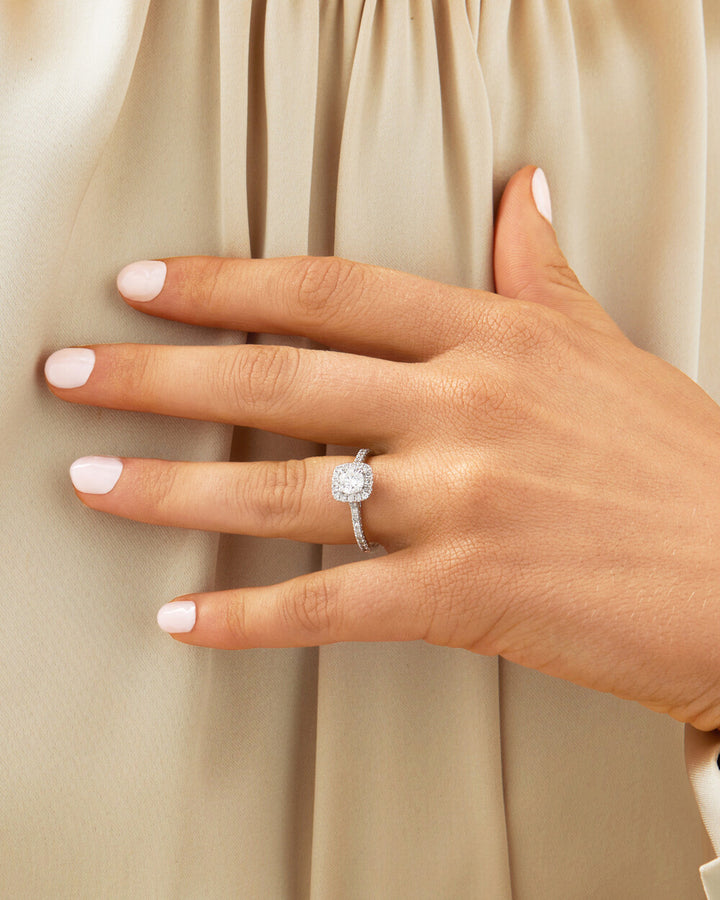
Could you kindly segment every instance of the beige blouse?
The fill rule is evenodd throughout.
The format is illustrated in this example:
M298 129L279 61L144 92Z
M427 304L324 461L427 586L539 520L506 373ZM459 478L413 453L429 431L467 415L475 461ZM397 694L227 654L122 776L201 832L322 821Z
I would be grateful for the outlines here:
M720 401L720 133L720 6L706 0L376 0L55 0L0 3L0 406L0 635L0 894L15 898L472 898L533 900L703 897L697 867L713 857L684 769L682 725L640 707L491 658L417 643L227 652L179 646L155 627L156 608L182 592L276 581L355 557L356 550L141 526L88 510L74 498L66 468L75 457L94 453L186 459L281 458L324 452L322 448L245 429L61 404L44 388L41 363L55 348L95 342L220 343L246 339L138 315L117 298L113 277L130 260L199 253L231 255L337 254L468 286L492 288L493 213L509 175L528 162L543 166L549 178L559 241L580 278L634 341L686 371ZM695 753L694 774L720 849L719 774L711 748Z

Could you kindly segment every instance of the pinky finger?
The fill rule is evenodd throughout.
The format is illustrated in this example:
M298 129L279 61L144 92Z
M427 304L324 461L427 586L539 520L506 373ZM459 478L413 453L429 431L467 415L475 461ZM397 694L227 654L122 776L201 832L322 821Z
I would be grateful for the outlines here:
M412 598L418 595L408 585L412 550L403 550L380 558L353 563L309 574L275 585L184 596L164 605L158 613L158 625L178 640L189 644L225 649L314 646L343 641L418 640L425 634L419 610L412 607Z

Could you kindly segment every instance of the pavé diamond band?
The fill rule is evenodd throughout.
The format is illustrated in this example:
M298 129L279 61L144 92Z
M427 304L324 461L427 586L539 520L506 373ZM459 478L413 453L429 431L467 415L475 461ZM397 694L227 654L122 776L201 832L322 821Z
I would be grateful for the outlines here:
M332 496L336 500L350 504L354 534L359 548L365 552L369 552L376 546L369 543L364 534L361 513L361 503L371 495L373 486L373 473L370 465L364 461L371 451L366 448L359 451L352 463L344 463L335 467L332 478Z

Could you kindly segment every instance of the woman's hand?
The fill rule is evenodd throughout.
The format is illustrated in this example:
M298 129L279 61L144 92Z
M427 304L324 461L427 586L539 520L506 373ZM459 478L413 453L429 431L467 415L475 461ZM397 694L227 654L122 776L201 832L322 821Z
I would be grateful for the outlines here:
M720 725L720 409L686 375L632 344L581 286L557 246L554 231L532 201L544 179L528 166L510 179L499 210L494 256L497 294L460 288L337 258L242 260L185 258L125 269L119 284L129 303L142 312L180 321L248 331L301 334L327 345L331 351L262 346L182 347L107 345L55 353L45 368L57 397L73 402L240 424L321 442L371 448L375 488L362 507L365 534L390 552L277 585L187 596L163 607L160 621L183 642L225 648L326 644L333 641L419 640L491 654L642 703L705 729ZM330 496L333 468L350 457L236 464L93 459L74 465L74 481L82 502L96 509L147 522L329 543L354 543L349 507Z

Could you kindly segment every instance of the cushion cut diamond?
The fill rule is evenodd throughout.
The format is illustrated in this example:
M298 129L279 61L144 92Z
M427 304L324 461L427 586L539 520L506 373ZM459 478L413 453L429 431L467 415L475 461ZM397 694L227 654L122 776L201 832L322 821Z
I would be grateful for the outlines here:
M334 470L332 481L332 494L335 499L346 502L360 502L368 498L372 490L373 476L369 464L353 462L339 465Z
M354 493L361 491L364 483L364 479L361 472L350 470L346 470L340 474L338 488L343 492L347 494Z

